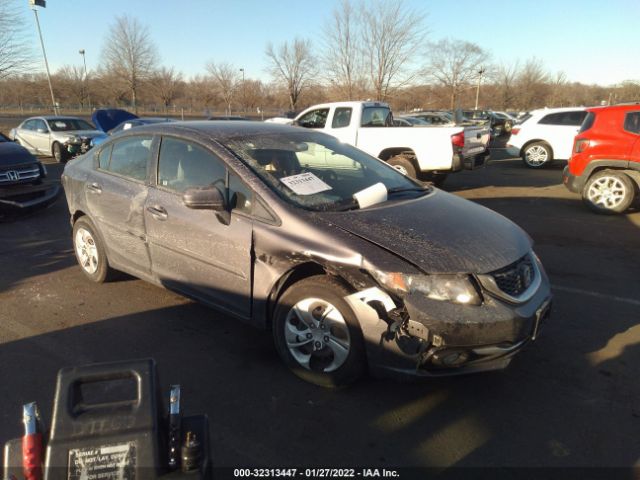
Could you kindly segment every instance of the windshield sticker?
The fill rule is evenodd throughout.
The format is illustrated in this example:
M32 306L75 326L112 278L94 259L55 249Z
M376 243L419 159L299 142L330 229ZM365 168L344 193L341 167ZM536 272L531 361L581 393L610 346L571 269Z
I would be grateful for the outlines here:
M332 189L333 188L324 182L312 173L308 172L300 174L281 178L280 181L283 183L297 195L311 195Z

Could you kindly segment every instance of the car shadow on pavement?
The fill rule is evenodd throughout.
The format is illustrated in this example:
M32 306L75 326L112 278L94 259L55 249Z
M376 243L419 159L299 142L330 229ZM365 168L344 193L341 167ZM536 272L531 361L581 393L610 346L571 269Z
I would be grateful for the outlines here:
M0 439L20 436L20 406L27 401L38 400L48 422L57 369L66 366L116 360L152 357L157 361L162 385L182 384L184 411L210 415L214 466L372 466L413 466L443 468L458 466L520 466L631 465L638 457L637 420L631 405L638 396L637 381L631 385L613 369L607 375L584 360L593 348L635 321L633 312L623 312L615 327L609 322L598 322L607 309L584 303L579 317L567 324L571 303L558 294L556 310L541 339L522 352L507 371L460 377L426 379L405 384L390 380L365 380L344 390L327 390L301 381L288 372L272 346L271 335L192 302L101 319L86 306L79 307L73 326L0 344L0 373L6 393L0 424ZM630 368L638 364L638 349L625 347L614 360ZM108 287L96 285L94 291Z

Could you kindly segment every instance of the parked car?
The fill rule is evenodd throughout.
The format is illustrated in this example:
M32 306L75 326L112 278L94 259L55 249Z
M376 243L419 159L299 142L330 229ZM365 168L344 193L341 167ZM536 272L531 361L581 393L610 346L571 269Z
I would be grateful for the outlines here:
M165 117L140 117L123 109L97 109L92 115L92 120L97 127L106 134L92 138L91 147L99 145L105 141L110 136L125 130L149 124L176 121Z
M455 124L454 120L450 117L441 112L417 112L419 113L414 113L401 117L406 119L412 118L422 120L425 124L430 125L453 125Z
M34 157L27 149L12 141L0 132L0 218L26 212L34 209L46 207L55 201L61 191L56 183L49 183L44 180L47 175L46 167Z
M498 136L511 132L513 124L512 120L496 114L495 112L488 110L466 110L462 112L466 118L474 122L482 122L487 123L495 133Z
M89 281L104 282L115 268L190 296L261 328L271 329L278 353L296 375L320 385L342 385L354 381L365 373L419 376L444 375L504 368L515 354L536 337L548 314L551 295L545 271L532 249L532 239L511 221L481 206L428 185L419 184L377 158L322 132L263 122L204 122L145 125L116 136L66 166L62 178L73 225L73 245L81 270Z
M525 165L530 168L541 168L547 166L554 160L568 160L571 156L573 140L587 114L584 107L541 109L529 112L529 117L513 129L507 144L507 151L512 155L521 157Z
M587 114L573 145L573 153L563 173L563 182L569 190L581 194L586 205L596 212L609 214L625 212L633 203L640 187L640 104L587 108Z
M419 118L408 115L406 116L393 117L393 122L394 126L412 127L413 126L428 126L429 124L423 120Z
M406 175L441 184L449 173L475 168L485 163L489 155L487 147L489 140L489 133L487 129L472 127L468 128L452 125L446 125L423 129L385 128L393 125L393 116L388 104L380 102L336 102L313 106L300 113L293 121L294 125L318 130L329 134L344 142L357 147L387 162Z
M63 162L76 155L86 152L90 147L91 141L94 137L104 135L87 121L77 117L57 116L30 117L10 131L10 138L23 146L35 155L53 156L57 162Z

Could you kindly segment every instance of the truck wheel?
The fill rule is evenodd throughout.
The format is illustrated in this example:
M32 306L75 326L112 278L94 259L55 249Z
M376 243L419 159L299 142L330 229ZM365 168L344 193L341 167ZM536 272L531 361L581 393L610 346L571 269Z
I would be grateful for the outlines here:
M55 160L59 163L65 162L67 158L66 151L64 150L59 142L54 142L52 146L52 154Z
M544 142L534 142L526 146L522 153L522 159L526 166L530 168L541 168L550 163L553 159L553 154L550 146Z
M275 347L284 362L294 374L306 381L325 387L336 387L345 386L354 382L366 373L366 358L363 339L358 320L344 298L351 293L342 283L328 276L318 275L303 279L290 287L279 299L273 316L273 332Z
M413 164L406 156L402 155L397 155L388 159L388 163L396 169L405 175L411 178L416 179L416 170Z
M614 170L602 170L590 177L585 186L582 193L583 200L588 207L597 213L606 214L611 214L622 213L627 210L634 200L636 193L636 187L634 183L627 175L622 172Z

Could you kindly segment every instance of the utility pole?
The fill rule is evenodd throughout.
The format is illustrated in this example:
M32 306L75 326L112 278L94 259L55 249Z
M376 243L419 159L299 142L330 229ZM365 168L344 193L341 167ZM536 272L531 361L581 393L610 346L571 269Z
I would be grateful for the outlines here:
M480 86L482 78L482 76L486 71L485 67L480 67L479 71L478 72L478 80L475 105L475 110L479 109L478 108L479 98Z
M44 59L48 81L54 113L55 115L59 115L58 107L56 103L53 89L51 79L50 72L45 49L43 38L41 31L37 10L37 6L44 8L46 8L46 0L29 0L29 3L34 13L37 28L39 36Z
M246 104L245 85L245 69L243 68L239 68L242 73L242 103L243 113L247 112L246 111Z
M91 113L91 104L90 95L88 87L88 77L85 53L86 55L85 49L81 49L80 48L79 53L83 58L84 68L84 86L86 93L89 110Z

